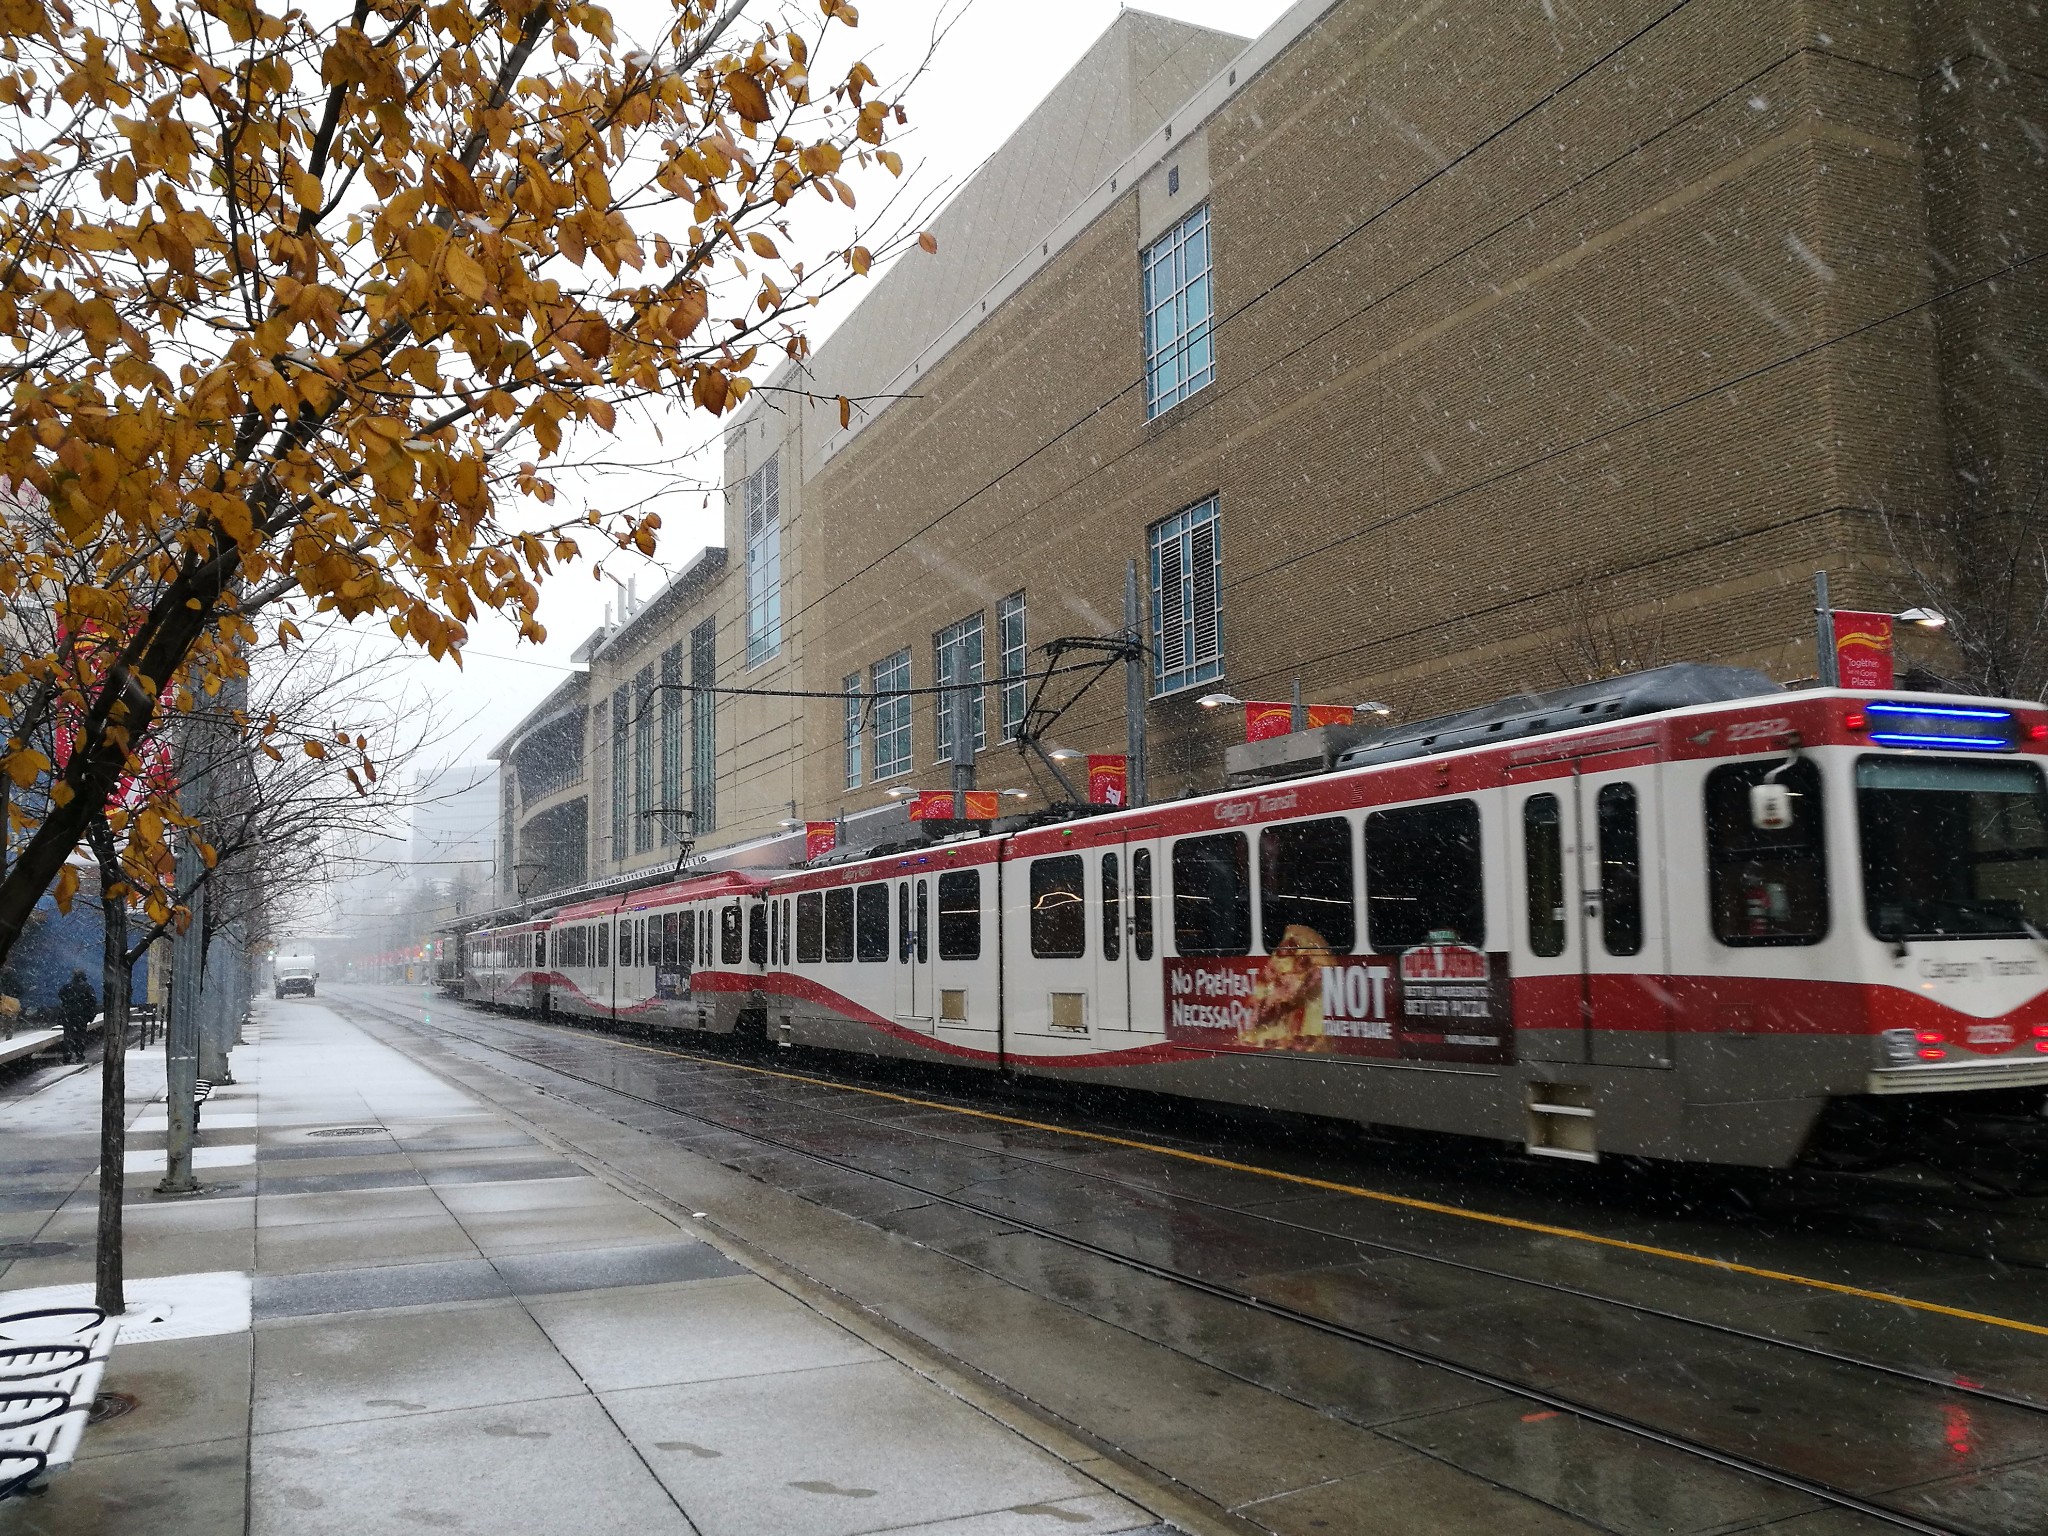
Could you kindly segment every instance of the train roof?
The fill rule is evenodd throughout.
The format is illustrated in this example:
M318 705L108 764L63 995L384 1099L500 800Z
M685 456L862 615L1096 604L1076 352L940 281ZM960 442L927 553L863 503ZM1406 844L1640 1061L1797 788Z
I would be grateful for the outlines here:
M1333 766L1337 771L1383 764L1707 704L1735 701L1784 692L1782 685L1758 670L1684 662L1543 693L1521 692L1476 708L1385 728L1340 755Z
M694 876L666 884L642 887L620 894L573 903L547 915L543 920L551 922L575 921L585 918L739 894L750 894L760 889L762 882L758 877L735 871L721 871Z

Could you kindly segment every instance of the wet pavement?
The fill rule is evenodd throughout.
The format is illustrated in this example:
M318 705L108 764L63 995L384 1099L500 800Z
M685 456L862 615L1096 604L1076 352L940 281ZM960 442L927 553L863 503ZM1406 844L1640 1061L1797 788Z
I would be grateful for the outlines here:
M546 1102L553 1133L652 1182L684 1151L730 1174L688 1173L708 1221L826 1283L1247 1529L1778 1531L1788 1536L1898 1528L1689 1451L1704 1447L1838 1489L1940 1530L2042 1531L2048 1446L2048 1293L2041 1270L1886 1241L1570 1201L1556 1191L1431 1178L1396 1159L1381 1167L1323 1146L1231 1145L1164 1128L1161 1146L1310 1178L1368 1184L1379 1199L969 1114L899 1087L891 1097L489 1015L396 989L363 989L340 1004L377 1035L486 1093ZM1627 1421L1619 1428L1545 1403L1552 1398ZM1559 1233L1473 1220L1474 1213L1567 1229ZM982 1108L1047 1121L1047 1112L984 1100ZM1845 1294L1843 1285L1920 1303Z
M37 1495L0 1504L0 1532L56 1536L316 1536L426 1530L543 1536L575 1531L814 1536L1018 1536L1035 1531L1154 1532L1177 1503L1058 1429L1013 1409L824 1292L731 1255L665 1201L624 1190L559 1142L339 1018L326 1001L258 1002L259 1029L232 1056L238 1082L218 1089L203 1113L201 1194L172 1201L152 1193L164 1158L161 1055L133 1054L126 1214L131 1300L176 1282L230 1298L179 1337L117 1343L102 1390L132 1397L132 1410L87 1430L78 1464ZM44 1071L0 1094L0 1299L91 1277L98 1074Z

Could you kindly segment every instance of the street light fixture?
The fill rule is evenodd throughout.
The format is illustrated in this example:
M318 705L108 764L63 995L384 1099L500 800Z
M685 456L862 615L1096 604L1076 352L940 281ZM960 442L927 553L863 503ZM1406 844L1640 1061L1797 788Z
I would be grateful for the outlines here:
M1369 701L1353 705L1354 714L1368 714L1382 716L1390 716L1393 712L1393 707L1386 703L1378 701Z
M1199 707L1206 709L1214 709L1220 707L1242 705L1244 701L1225 692L1212 692L1202 696L1196 701Z
M1898 621L1928 630L1939 630L1948 626L1949 618L1938 610L1922 607L1913 607L1892 616Z
M1074 749L1062 747L1053 749L1047 754L1053 761L1074 761L1082 759L1086 754Z

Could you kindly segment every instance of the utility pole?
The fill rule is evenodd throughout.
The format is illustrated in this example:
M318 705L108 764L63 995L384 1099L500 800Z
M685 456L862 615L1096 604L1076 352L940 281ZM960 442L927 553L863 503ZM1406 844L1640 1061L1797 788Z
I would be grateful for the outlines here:
M1146 804L1147 771L1144 720L1145 690L1145 647L1139 607L1139 582L1137 560L1128 561L1124 598L1124 633L1133 645L1125 660L1125 679L1127 730L1126 801L1131 807Z
M1821 687L1830 688L1840 685L1833 629L1833 612L1830 599L1828 577L1825 571L1816 571L1814 579L1818 680Z
M189 828L181 831L174 869L176 888L184 892L190 919L184 931L174 935L171 946L172 974L166 1029L167 1137L166 1171L157 1191L163 1194L193 1194L198 1188L193 1172L193 1151L196 1140L196 1088L203 998L204 918L206 899L196 832ZM204 795L188 776L180 784L181 808L196 818ZM185 753L187 775L199 766ZM189 722L186 737L189 745L196 722Z
M951 688L946 697L950 736L950 761L952 765L953 819L957 822L967 820L966 794L975 786L975 753L972 730L971 696L968 684L964 644L955 644L950 655L947 681Z

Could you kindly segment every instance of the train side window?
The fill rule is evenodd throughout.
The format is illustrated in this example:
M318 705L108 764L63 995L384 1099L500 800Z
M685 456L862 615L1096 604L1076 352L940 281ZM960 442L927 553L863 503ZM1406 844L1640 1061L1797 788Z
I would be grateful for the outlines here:
M796 901L797 934L796 945L796 961L801 964L817 964L823 960L823 916L824 900L822 891L801 892Z
M981 875L979 870L956 870L940 874L938 878L938 957L942 960L978 960L981 950Z
M1533 953L1541 958L1563 955L1568 937L1560 805L1556 795L1539 794L1524 802L1523 819L1528 942Z
M547 964L547 935L543 932L535 935L534 958L534 963L537 967L545 968Z
M1154 956L1153 853L1148 847L1132 851L1132 934L1134 959L1148 963Z
M766 967L769 958L768 939L768 913L766 904L757 902L747 910L747 938L748 962L756 966Z
M1251 888L1248 837L1240 831L1179 839L1172 848L1171 859L1175 945L1179 955L1246 955L1251 949Z
M1294 947L1350 953L1356 937L1353 836L1350 822L1340 817L1268 827L1260 835L1261 933L1265 950L1275 953L1292 930Z
M769 963L779 962L781 940L781 907L779 901L771 900L767 905L769 929Z
M1119 854L1108 851L1101 858L1102 907L1102 952L1104 960L1115 961L1121 957L1122 937L1122 904Z
M1038 958L1077 958L1086 953L1086 914L1083 861L1081 855L1063 855L1037 859L1030 866L1029 876L1031 953Z
M929 960L930 925L929 906L930 882L925 878L915 882L916 901L915 950L916 959L921 964Z
M1637 792L1633 784L1611 783L1602 787L1596 798L1600 871L1602 942L1608 954L1623 956L1639 954L1643 948L1644 930L1640 829Z
M607 919L596 924L597 942L597 956L596 963L598 968L610 968L610 921Z
M855 903L853 887L838 887L825 892L824 931L824 958L831 963L852 962L855 951Z
M790 898L784 897L781 902L782 914L782 935L780 953L780 964L787 968L792 960L793 903Z
M902 963L910 963L914 954L914 933L911 902L911 887L909 881L899 881L897 887L898 934L898 960Z
M1365 855L1370 939L1374 953L1395 953L1449 934L1455 941L1482 948L1485 941L1483 875L1479 810L1475 801L1464 799L1371 813L1365 823Z
M864 962L886 962L889 954L889 888L885 882L862 884L856 891L856 952L858 960Z
M1787 766L1779 759L1720 766L1707 775L1705 791L1711 921L1716 940L1730 947L1808 945L1820 943L1830 929L1821 776L1810 760ZM1792 791L1793 824L1778 830L1758 829L1751 823L1750 790L1768 777Z
M738 966L742 961L742 919L740 906L736 903L729 903L720 908L720 951L721 963L726 966Z

